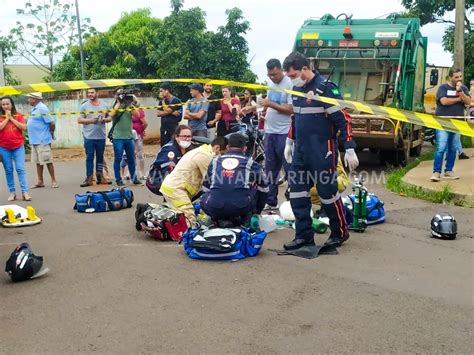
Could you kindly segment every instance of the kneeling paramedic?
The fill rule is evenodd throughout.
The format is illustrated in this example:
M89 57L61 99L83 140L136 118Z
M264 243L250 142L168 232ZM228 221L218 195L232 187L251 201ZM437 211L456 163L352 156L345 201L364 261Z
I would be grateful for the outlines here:
M183 212L189 223L194 224L197 220L192 203L192 199L200 192L204 177L206 176L209 165L214 157L224 152L227 145L227 140L223 137L217 137L210 144L203 145L190 151L183 156L174 169L163 181L160 190L166 202L170 203L178 212Z
M247 221L252 215L256 213L260 214L265 205L269 189L266 180L262 167L256 162L245 154L246 150L247 138L243 135L239 133L235 133L229 136L229 149L227 153L213 159L208 169L208 176L203 185L203 191L205 192L201 198L201 207L206 214L215 222L222 220L229 220L236 226L241 225L245 225Z
M147 186L150 190L152 192L158 195L162 195L159 191L163 181L167 175L173 171L176 165L182 157L185 154L196 147L192 143L192 131L187 125L179 125L175 132L171 141L162 146L151 166L147 179Z
M311 203L309 192L311 186L315 183L323 207L329 218L331 233L325 244L338 247L349 238L348 228L340 195L338 191L337 178L338 147L337 140L337 135L339 131L339 139L344 142L346 152L344 157L344 161L351 171L358 167L358 159L354 150L356 145L352 138L352 133L349 116L341 110L341 106L335 106L305 97L293 96L293 105L295 120L295 129L296 137L291 168L288 175L290 186L290 200L292 209L296 218L296 234L294 240L284 245L285 250L294 250L306 245L314 245L314 233L311 226L312 222L310 213ZM342 99L336 85L326 80L317 72L312 72L308 59L300 53L294 51L285 60L283 65L287 75L292 81L294 86L293 90L316 97L320 96L338 99ZM288 150L291 150L292 142L288 141L285 156L288 156Z

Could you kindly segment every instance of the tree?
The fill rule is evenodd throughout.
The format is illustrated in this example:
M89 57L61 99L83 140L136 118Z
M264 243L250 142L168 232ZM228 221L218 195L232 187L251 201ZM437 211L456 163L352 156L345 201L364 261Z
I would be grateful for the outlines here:
M9 36L0 36L0 48L1 48L4 61L10 56L12 55L13 49L15 45ZM20 85L21 81L15 77L13 75L10 69L6 68L4 68L5 84L8 85Z
M238 8L234 8L226 10L227 22L224 26L220 26L217 32L211 40L213 47L219 49L217 53L211 51L210 65L218 70L217 74L219 78L248 82L255 82L257 76L251 71L247 58L249 50L247 42L243 36L250 30L250 23L244 19L242 11Z
M156 74L162 78L174 78L197 77L203 74L203 70L206 66L205 60L205 54L208 50L208 45L205 34L206 28L205 13L199 8L190 8L192 9L173 12L163 20L163 27L159 34L154 40L156 50L150 56L150 62L156 69Z
M150 57L151 62L157 67L158 77L171 78L203 78L207 77L240 81L255 82L257 76L251 72L247 58L249 49L247 42L244 36L251 26L243 17L242 11L237 8L226 11L226 25L219 27L218 32L206 31L205 11L197 7L172 13L164 19L162 30L156 41L156 51ZM189 90L185 89L177 93L182 96L189 96Z
M184 0L171 0L170 2L172 10L172 13L175 14L177 13L183 8L184 4Z
M10 69L6 68L4 68L5 83L8 87L9 86L21 85L21 79L20 81L17 77L13 76L13 74Z
M45 71L46 74L51 74L53 71L55 60L59 55L67 55L72 46L76 44L78 40L77 27L77 18L72 12L74 5L66 1L54 0L36 0L35 3L27 1L22 9L17 9L17 14L30 18L32 22L20 21L16 21L16 27L10 30L10 37L15 43L13 54L23 57L31 63ZM81 21L81 30L82 34L85 39L96 32L94 28L90 26L90 18L83 18ZM47 64L43 64L43 57L47 58Z
M464 50L466 54L465 58L464 79L467 84L474 76L474 30L465 30L465 45ZM448 51L452 53L454 52L454 26L450 26L446 31L443 37L443 47Z
M401 2L404 7L408 10L407 15L414 17L419 17L422 25L435 22L440 23L450 23L454 25L454 22L449 20L444 19L444 15L448 12L455 10L455 0L402 0ZM472 11L472 7L474 6L474 0L465 0L465 6L467 11ZM466 28L470 28L471 25L467 16L465 16Z
M86 72L91 79L112 78L216 78L250 82L255 82L256 76L251 71L247 60L248 46L244 36L249 29L249 23L243 18L242 11L236 8L227 11L226 25L220 27L217 32L207 31L205 13L199 7L183 10L172 1L172 10L170 15L161 20L152 17L149 9L142 9L129 13L123 14L119 21L106 32L96 34L85 41ZM60 81L80 79L79 51L78 47L73 47L68 55L64 56L63 60L56 65L54 71L54 80ZM184 97L189 95L189 89L181 87L178 95ZM178 5L182 6L182 1L177 0Z
M402 0L402 5L409 11L404 15L411 17L419 17L422 25L435 22L438 23L448 23L452 24L445 32L442 43L445 50L454 53L454 22L444 18L447 12L453 11L455 8L455 0ZM468 80L474 76L474 59L472 53L474 53L474 40L473 25L469 20L468 16L465 16L465 54L466 52L464 75L465 79ZM473 13L474 0L465 0L466 14Z
M117 23L104 33L99 33L86 40L84 44L84 51L86 70L89 79L120 78L148 78L155 77L156 69L150 65L149 58L156 50L154 41L159 35L162 25L162 21L151 17L150 9L141 9L128 13L124 13ZM53 76L54 80L77 80L81 79L80 66L80 56L79 47L75 46L55 67Z

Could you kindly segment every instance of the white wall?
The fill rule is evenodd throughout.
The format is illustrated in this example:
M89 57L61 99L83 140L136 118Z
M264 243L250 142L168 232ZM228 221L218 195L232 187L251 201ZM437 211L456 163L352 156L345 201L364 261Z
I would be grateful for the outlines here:
M77 123L78 115L62 115L60 116L55 116L56 122L56 139L53 145L59 148L66 148L79 147L83 145L82 129L82 125ZM54 100L50 101L46 100L44 102L51 112L53 117L54 112L75 112L79 111L81 104L84 100L78 100L66 99L64 100ZM145 114L148 121L149 125L146 131L146 137L151 138L159 137L160 123L160 119L156 117L156 110L145 110ZM152 97L139 98L141 106L153 106L157 105L157 100ZM26 114L31 111L31 107L20 100L16 104L17 110ZM112 104L113 99L104 99L107 103ZM109 122L107 131L112 126Z

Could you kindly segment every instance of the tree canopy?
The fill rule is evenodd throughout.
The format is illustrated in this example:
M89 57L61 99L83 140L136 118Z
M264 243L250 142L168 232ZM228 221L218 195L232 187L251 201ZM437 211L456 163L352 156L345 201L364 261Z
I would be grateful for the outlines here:
M16 22L16 27L11 29L8 38L14 44L12 48L12 54L18 56L22 57L44 71L46 76L52 72L57 58L68 54L69 50L78 42L77 21L77 17L74 12L74 4L68 1L52 0L36 0L34 1L25 1L23 9L16 9L17 14L25 17L25 19ZM95 29L90 25L90 18L83 18L81 26L82 37L86 38L90 35L96 33ZM47 58L47 64L44 64L43 57Z
M171 0L171 14L163 19L152 18L150 9L141 9L128 13L124 13L118 22L105 33L98 33L88 38L84 43L85 69L87 79L116 78L199 78L204 77L255 82L256 76L251 71L247 58L249 50L247 42L244 36L251 27L240 9L234 8L226 11L225 23L215 32L206 30L205 12L198 7L183 10L183 0ZM53 81L74 80L80 79L80 49L76 46L53 68Z
M402 0L401 3L408 10L406 16L419 17L422 25L435 22L438 23L447 23L451 24L445 32L442 43L445 50L454 53L454 22L446 19L443 17L449 12L455 10L455 0ZM464 76L466 81L474 77L474 57L472 54L474 51L474 36L473 25L469 20L468 16L465 16L465 63ZM466 14L472 13L474 6L474 0L465 0Z

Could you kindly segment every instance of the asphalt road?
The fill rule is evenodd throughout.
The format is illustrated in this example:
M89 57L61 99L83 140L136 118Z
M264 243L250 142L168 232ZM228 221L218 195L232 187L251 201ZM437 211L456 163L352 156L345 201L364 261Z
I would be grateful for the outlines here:
M269 234L260 256L236 262L209 262L189 260L179 244L153 241L134 229L134 209L100 214L79 214L73 211L74 194L82 190L78 186L83 178L84 162L56 163L60 189L46 188L32 191L33 205L45 222L33 227L0 230L0 261L4 263L17 243L28 241L36 254L42 255L51 270L45 277L13 285L5 273L0 278L0 353L191 353L287 353L364 352L473 353L473 235L472 210L458 207L437 205L392 194L379 183L369 184L370 191L375 193L386 203L387 223L369 227L364 234L353 234L337 255L308 260L290 256L279 256L266 249L281 247L284 242L292 239L292 231L284 229ZM429 237L429 221L439 211L450 211L458 220L460 233L455 241L434 240ZM132 187L137 202L160 201L144 187ZM370 172L383 173L382 169L371 163L375 158L367 155L364 166ZM7 200L2 168L0 174L0 200ZM322 243L328 235L317 236ZM34 175L30 165L30 184Z

